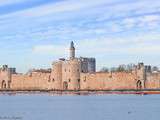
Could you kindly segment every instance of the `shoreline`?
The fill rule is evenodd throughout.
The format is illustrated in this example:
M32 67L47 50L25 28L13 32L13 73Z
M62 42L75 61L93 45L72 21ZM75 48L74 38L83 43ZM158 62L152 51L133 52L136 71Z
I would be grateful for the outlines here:
M105 95L110 94L125 95L151 95L160 94L160 90L85 90L81 91L69 90L65 91L61 90L0 90L0 95L7 94L11 95L22 94L44 94L59 95Z

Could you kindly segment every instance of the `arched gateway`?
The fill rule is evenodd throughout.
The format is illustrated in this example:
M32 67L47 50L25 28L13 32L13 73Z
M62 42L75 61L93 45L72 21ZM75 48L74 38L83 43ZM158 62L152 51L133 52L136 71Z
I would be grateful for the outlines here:
M7 88L7 84L6 84L5 80L2 80L1 87L2 89L6 89Z
M142 89L142 83L139 79L136 84L136 86L138 90Z
M63 90L67 90L68 88L68 84L65 80L63 83Z

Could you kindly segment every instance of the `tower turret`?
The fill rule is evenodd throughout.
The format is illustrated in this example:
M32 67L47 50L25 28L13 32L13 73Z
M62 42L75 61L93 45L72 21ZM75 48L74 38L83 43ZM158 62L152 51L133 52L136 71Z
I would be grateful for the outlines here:
M75 49L73 41L72 41L70 45L70 59L74 59L75 57Z

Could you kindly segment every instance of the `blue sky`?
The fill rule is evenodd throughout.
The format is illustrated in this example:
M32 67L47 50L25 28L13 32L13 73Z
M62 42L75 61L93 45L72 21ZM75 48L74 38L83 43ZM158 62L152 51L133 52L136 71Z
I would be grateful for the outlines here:
M19 72L25 72L31 68L46 68L51 67L52 61L56 60L60 57L68 57L68 49L70 41L75 41L77 51L77 56L81 56L96 57L97 61L97 68L99 69L104 66L110 67L125 63L124 64L142 62L153 65L160 66L160 0L86 0L0 0L0 57L0 64L8 64L9 66L16 67Z

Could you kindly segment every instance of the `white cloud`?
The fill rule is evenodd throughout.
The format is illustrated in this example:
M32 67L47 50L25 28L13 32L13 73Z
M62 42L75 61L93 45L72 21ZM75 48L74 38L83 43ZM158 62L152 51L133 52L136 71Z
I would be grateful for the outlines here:
M134 37L133 36L128 38L108 38L106 37L97 39L93 39L79 40L76 44L76 49L79 53L78 54L83 56L84 55L90 56L101 54L101 55L111 52L115 53L134 54L146 54L157 53L158 55L157 50L158 52L160 48L159 41L160 35L156 34L151 34L153 35L146 35L145 37L142 35L138 35ZM33 49L33 53L38 54L48 54L58 56L62 56L68 54L68 49L69 43L67 43L63 45L41 45L36 45Z
M146 15L138 18L141 23L146 24L158 22L160 21L160 15Z
M157 27L160 22L160 15L143 15L145 16L131 17L125 18L122 22L124 28L130 29L134 27L143 28L153 28Z
M65 47L65 45L61 46L63 45L36 45L35 47L34 45L33 52L35 54L39 54L43 55L43 54L47 55L51 55L60 56L65 55L65 54L67 50Z
M156 0L154 2L154 4L150 4L153 3L152 1L148 1L144 0L131 2L119 0L97 0L99 1L93 0L81 0L77 1L73 0L65 0L67 1L62 1L53 3L45 4L40 6L27 9L16 12L9 14L9 16L14 16L33 17L37 17L50 15L57 14L65 12L68 12L70 15L70 12L75 13L74 15L78 15L76 13L76 11L79 11L84 14L87 13L91 13L89 14L96 13L99 11L102 13L100 18L96 18L104 21L103 17L105 18L109 18L113 16L122 16L126 15L131 12L138 12L139 10L142 12L144 12L149 9L149 10L153 10L155 7L159 7L160 5L158 4L159 2L160 1ZM17 1L22 1L20 0L14 0ZM12 0L8 0L6 1L10 1ZM84 12L84 13L82 12L83 10ZM27 0L22 0L25 1ZM91 9L92 7L92 11Z
M123 23L125 27L130 29L131 28L135 26L136 22L133 18L127 18L123 20Z
M10 16L17 16L15 15L25 16L23 17L28 16L28 17L30 16L34 17L43 16L51 14L54 14L64 12L74 12L78 10L84 9L88 9L92 7L98 6L99 5L108 4L119 1L121 0L114 0L110 1L102 0L97 1L89 0L81 0L77 1L73 0L68 0L66 1L62 1L54 3L45 4L40 6L28 9L23 10L16 12L10 14ZM17 0L17 2L19 1L21 0ZM2 16L4 17L7 15ZM10 1L12 0L8 0Z
M159 21L160 20L160 16L158 15L148 15L143 17L145 18L143 20L146 22Z
M158 54L160 53L156 52L160 50L160 35L157 33L144 34L146 33L142 34L141 34L133 36L120 38L113 37L115 38L104 37L96 39L89 39L81 41L79 41L78 46L79 46L78 50L80 54L89 55L90 56L98 55L102 55L102 56L108 53L108 54L112 53L123 54L132 54L136 55L145 54L151 55L152 54Z

